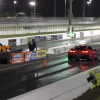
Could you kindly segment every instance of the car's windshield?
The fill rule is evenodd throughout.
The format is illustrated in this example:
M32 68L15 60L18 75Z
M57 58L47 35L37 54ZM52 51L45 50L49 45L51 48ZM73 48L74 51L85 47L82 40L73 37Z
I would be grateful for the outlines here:
M74 50L83 50L87 47L85 46L76 46L76 49Z

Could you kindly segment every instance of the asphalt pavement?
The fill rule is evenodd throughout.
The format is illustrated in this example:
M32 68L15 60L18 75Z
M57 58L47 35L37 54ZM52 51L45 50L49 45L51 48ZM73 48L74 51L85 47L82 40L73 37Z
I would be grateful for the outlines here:
M80 61L68 61L67 53L63 53L65 54L55 55L49 55L47 59L46 58L47 64L47 65L44 69L43 66L43 60L33 61L21 64L18 64L6 66L0 66L0 98L1 100L5 100L13 97L27 92L38 88L52 83L60 80L71 76L87 70L97 66L98 65L99 65L100 60L100 56L99 54L99 59L92 62L85 60L81 60L81 68L80 65ZM73 44L77 44L77 45L81 44L85 44L89 45L94 48L99 50L100 48L100 40L99 36L95 37L91 37L93 38L87 37L89 38L73 39L72 42ZM55 42L43 43L37 44L38 48L40 49L44 48L47 49L50 47L60 46L70 42L69 40L64 40L66 41L59 41ZM26 45L24 46L19 46L13 49L17 49L22 48L26 49L29 47ZM100 55L100 50L99 53ZM42 70L39 70L40 69ZM51 74L52 73L54 74Z

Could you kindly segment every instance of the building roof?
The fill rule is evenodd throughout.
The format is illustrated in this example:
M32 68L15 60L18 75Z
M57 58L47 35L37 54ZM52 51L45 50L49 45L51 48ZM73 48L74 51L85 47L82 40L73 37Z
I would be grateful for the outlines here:
M22 12L18 12L20 13L16 13L19 14L26 14Z

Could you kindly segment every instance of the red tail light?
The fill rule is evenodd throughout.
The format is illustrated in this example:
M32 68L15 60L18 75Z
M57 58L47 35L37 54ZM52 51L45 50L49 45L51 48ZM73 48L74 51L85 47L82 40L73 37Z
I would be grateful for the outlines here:
M70 52L76 52L71 50L70 50Z
M82 51L82 53L88 53L90 51Z

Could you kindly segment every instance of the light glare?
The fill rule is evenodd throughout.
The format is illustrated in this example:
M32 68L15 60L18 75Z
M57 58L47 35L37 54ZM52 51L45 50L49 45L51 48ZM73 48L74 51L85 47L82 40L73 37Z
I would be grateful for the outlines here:
M87 4L90 4L92 2L87 2Z
M35 2L30 2L30 5L33 5L31 6L35 5Z
M16 2L18 1L14 1L14 4L18 3Z

